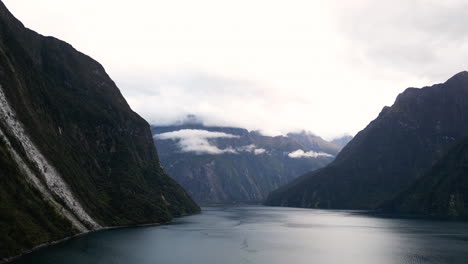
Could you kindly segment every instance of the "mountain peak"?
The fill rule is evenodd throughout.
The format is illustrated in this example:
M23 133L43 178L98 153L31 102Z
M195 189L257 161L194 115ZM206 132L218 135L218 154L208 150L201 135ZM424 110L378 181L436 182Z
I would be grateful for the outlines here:
M448 84L448 88L449 88L468 89L468 71L463 71L456 74L449 79L447 80L446 84Z
M464 71L457 74L444 83L422 88L409 88L399 95L392 106L383 108L382 113L363 130L339 153L334 161L326 167L307 174L271 193L266 202L269 205L279 205L342 209L371 209L392 198L398 193L405 189L446 152L451 145L457 140L468 134L468 72Z
M449 80L452 79L460 79L460 78L464 79L468 79L468 71L462 71L458 73L451 77Z
M187 114L181 118L165 126L171 127L172 126L205 126L204 121L194 114Z

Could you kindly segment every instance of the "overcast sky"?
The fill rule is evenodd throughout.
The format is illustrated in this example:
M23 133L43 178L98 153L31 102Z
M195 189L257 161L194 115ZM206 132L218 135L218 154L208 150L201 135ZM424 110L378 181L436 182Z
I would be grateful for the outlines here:
M3 0L9 9L28 27L44 35L52 35L66 41L103 64L110 76L114 79L133 109L153 124L168 124L179 120L188 114L195 114L209 124L241 126L250 129L261 129L271 134L306 129L328 138L346 133L355 134L376 117L384 105L391 105L397 95L407 87L420 87L444 81L456 73L468 69L468 0L404 0L382 1L356 0L343 1L331 0L287 0L282 1L240 0L233 1L213 0L177 0L151 1L87 0L75 1L53 0Z

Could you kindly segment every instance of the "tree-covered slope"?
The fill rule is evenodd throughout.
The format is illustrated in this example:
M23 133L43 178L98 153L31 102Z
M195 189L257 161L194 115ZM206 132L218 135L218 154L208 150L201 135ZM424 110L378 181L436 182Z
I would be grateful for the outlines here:
M0 199L0 208L7 206L11 212L18 211L18 217L0 218L0 226L19 226L36 221L34 217L42 214L53 215L54 212L40 205L48 202L55 211L65 215L81 231L97 229L104 226L128 225L169 221L174 216L197 212L199 208L179 185L167 175L161 168L148 123L131 110L115 84L109 77L101 65L89 57L77 51L70 45L52 37L44 37L26 28L10 14L0 1L0 125L3 143L12 146L11 151L16 151L15 161L23 173L15 173L13 169L2 166L0 172L3 182L2 196L11 198ZM59 228L63 223L57 225L57 229L51 229L43 223L30 225L37 232L36 240L30 236L27 242L20 246L24 249L35 244L65 236L71 232L69 228ZM16 228L0 235L0 241L4 244L11 238L23 239L22 230ZM14 154L5 152L1 162L16 167L7 157ZM12 197L26 197L24 201L10 204ZM60 218L51 217L51 221L61 222ZM14 189L3 188L9 185L19 187ZM7 152L8 148L1 149Z
M431 216L445 218L468 219L468 138L464 138L461 142L454 147L420 179L395 199L382 206L384 210L405 214L414 214Z
M444 83L420 89L409 88L398 96L393 106L384 108L377 118L351 140L331 164L324 168L307 174L271 193L265 203L269 205L326 208L366 209L375 208L385 201L392 199L399 193L410 186L419 176L433 165L453 143L468 133L468 72L461 72Z

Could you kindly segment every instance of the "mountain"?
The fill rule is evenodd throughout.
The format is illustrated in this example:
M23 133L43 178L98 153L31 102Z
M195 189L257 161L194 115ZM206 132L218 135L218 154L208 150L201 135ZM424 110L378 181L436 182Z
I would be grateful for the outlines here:
M107 227L168 222L173 217L200 211L198 207L181 187L165 173L160 165L148 123L132 111L116 86L99 63L77 51L70 45L52 37L44 37L24 27L0 1L0 207L0 259L19 254L36 246L73 235Z
M457 144L422 177L395 199L382 206L387 211L405 214L416 214L443 218L462 219L468 219L468 137L465 137L461 142Z
M311 133L306 131L300 131L302 132L294 133L288 133L287 136L294 139L306 148L312 150L316 150L314 151L329 153L335 155L339 153L339 152L343 147L331 142L329 142L323 139L322 138Z
M307 148L325 152L330 153L335 155L339 153L341 149L345 147L353 138L353 137L349 135L345 135L340 137L335 138L331 141L327 141L318 136L306 131L288 133L287 136L293 138L301 144Z
M336 146L315 135L305 132L273 137L262 135L258 132L240 128L205 126L203 124L194 122L192 117L190 122L184 122L177 125L160 127L153 126L152 131L160 154L161 162L168 173L185 188L196 201L203 203L257 203L262 201L270 191L304 173L324 166L331 162L340 149Z
M339 154L333 162L324 168L304 175L292 182L272 192L264 203L268 205L322 208L357 209L370 209L375 208L385 201L392 199L399 193L407 188L427 170L458 140L468 134L468 72L461 72L451 78L445 83L419 89L409 88L399 95L392 107L384 107L379 116L353 138Z
M344 135L344 136L336 138L335 138L330 142L342 148L344 148L353 138L352 136L348 135Z

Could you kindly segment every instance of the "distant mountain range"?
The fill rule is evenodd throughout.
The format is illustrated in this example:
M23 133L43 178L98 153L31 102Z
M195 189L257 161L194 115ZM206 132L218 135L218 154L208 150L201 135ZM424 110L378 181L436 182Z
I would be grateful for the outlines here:
M348 135L343 135L345 136L335 138L330 142L337 146L341 148L345 147L353 138L352 136Z
M320 168L331 162L340 150L340 146L305 131L298 133L290 133L286 136L279 136L275 137L265 136L255 131L249 131L241 128L205 126L195 121L193 115L189 120L173 126L152 126L152 131L162 164L167 172L171 176L184 187L195 200L201 203L258 203L265 199L267 194L272 190L308 171Z
M378 117L352 139L328 166L306 174L272 192L264 204L271 205L316 208L357 209L375 209L398 196L397 200L391 203L398 211L431 213L444 215L449 213L460 214L465 211L467 187L466 182L466 143L454 148L448 155L444 154L468 133L468 72L462 72L450 78L447 82L420 89L409 88L399 95L392 107L384 107ZM438 164L428 173L427 172L436 163ZM409 188L402 196L398 195Z

